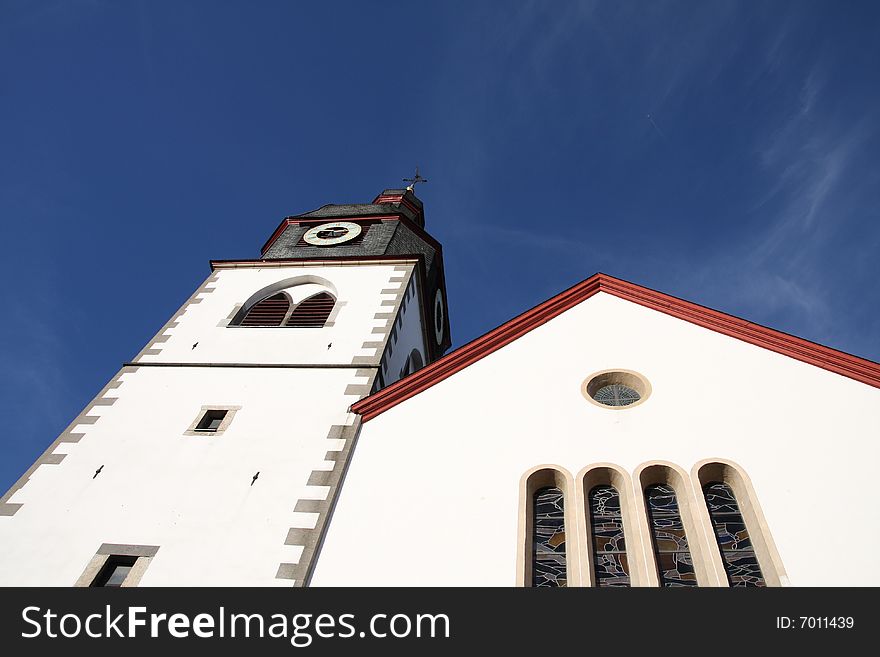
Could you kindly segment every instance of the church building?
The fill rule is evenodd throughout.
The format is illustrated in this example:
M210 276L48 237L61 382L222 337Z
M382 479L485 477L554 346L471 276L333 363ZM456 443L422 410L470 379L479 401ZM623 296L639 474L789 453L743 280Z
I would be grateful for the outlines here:
M0 586L602 586L678 587L880 585L880 567L874 554L880 532L872 496L875 463L880 462L880 365L601 273L592 276L452 352L441 245L427 232L423 205L411 188L385 190L369 204L333 205L283 219L255 259L211 261L211 274L140 352L117 373L0 500Z

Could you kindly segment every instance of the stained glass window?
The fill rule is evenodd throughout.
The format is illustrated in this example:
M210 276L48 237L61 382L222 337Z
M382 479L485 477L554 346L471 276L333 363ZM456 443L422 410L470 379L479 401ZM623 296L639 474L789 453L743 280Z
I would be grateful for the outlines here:
M668 587L697 586L696 576L685 530L682 521L674 488L667 484L655 484L645 488L645 496L654 549L661 586Z
M735 587L766 587L765 581L756 557L752 543L732 489L724 482L709 482L703 488L703 492L730 586Z
M564 494L558 487L544 487L535 492L533 498L534 525L533 542L533 564L532 587L567 587L567 577L565 543Z
M611 485L601 485L590 489L589 496L590 520L593 563L595 575L595 587L630 587L630 575L627 557L621 509L621 500L618 491Z
M599 388L593 395L594 400L604 405L617 407L630 405L642 399L637 391L630 387L619 383L614 383Z

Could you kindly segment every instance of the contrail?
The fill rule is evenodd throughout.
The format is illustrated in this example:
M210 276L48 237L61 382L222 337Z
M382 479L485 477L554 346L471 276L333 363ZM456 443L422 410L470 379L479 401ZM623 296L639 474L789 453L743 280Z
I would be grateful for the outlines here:
M646 117L657 132L663 139L668 141L668 139L661 129L658 127L651 114L647 114Z

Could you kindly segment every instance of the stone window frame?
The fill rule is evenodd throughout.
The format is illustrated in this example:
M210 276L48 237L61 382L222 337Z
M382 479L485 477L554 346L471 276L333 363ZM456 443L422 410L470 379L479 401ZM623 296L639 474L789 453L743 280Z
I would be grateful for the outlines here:
M649 399L653 391L650 381L643 375L637 371L619 368L613 368L597 371L589 375L582 383L580 389L582 396L593 405L606 410L619 411L631 409L639 406ZM590 389L596 386L592 385L594 381L600 378L604 379L597 386L601 387L616 383L626 385L639 393L640 399L634 403L622 406L612 406L596 401L593 397Z
M533 498L536 491L547 486L555 486L563 492L566 541L566 583L568 587L581 586L581 577L580 554L577 518L577 505L573 475L566 469L556 464L542 464L527 471L520 479L516 572L516 587L531 587L533 572L533 535L534 527Z
M586 587L595 587L595 580L592 537L589 507L589 493L595 486L604 485L614 486L620 496L622 517L628 564L630 568L630 587L648 586L649 581L646 571L644 538L641 531L634 489L631 476L621 467L612 463L603 462L586 466L576 475L577 531L580 549L580 585Z
M699 514L701 503L696 497L690 476L685 470L671 462L654 460L644 463L636 468L633 475L633 482L638 486L639 502L636 506L643 543L647 567L646 572L646 586L660 587L660 580L644 492L647 487L655 484L668 485L675 491L679 512L688 541L688 547L694 567L698 587L717 587L723 585L711 559L712 549L708 542L704 524Z
M533 559L533 495L541 487L556 486L563 491L565 503L567 583L569 587L594 587L592 550L590 537L588 495L595 485L613 485L620 495L632 587L661 587L644 493L646 487L655 484L668 484L675 492L699 587L730 587L702 490L706 482L720 480L731 486L750 535L767 587L790 586L790 582L749 476L741 466L727 459L709 458L696 462L689 475L682 467L668 461L652 460L639 465L630 476L622 467L605 462L587 465L573 478L565 468L554 464L543 464L530 469L520 478L516 571L516 587L531 586Z
M776 587L789 586L790 582L750 479L742 467L730 460L719 458L709 458L696 462L691 471L691 480L701 502L696 511L705 535L711 540L708 552L708 560L717 574L718 586L729 587L729 583L719 547L715 537L714 528L703 494L703 486L712 481L719 481L728 484L733 492L750 538L767 587Z
M184 433L185 436L215 436L222 435L229 427L236 412L241 410L242 406L238 405L202 405L196 417ZM223 410L227 412L217 429L212 431L202 430L196 430L196 428L207 412L218 410Z
M136 557L135 563L122 583L120 587L137 587L154 557L159 550L159 546L121 544L113 544L105 543L100 546L73 586L78 588L91 587L110 558L115 557Z
M337 288L330 280L316 275L306 274L287 278L262 287L251 295L245 302L236 305L225 319L221 320L217 327L248 329L246 328L284 328L283 323L304 299L294 304L292 297L288 290L302 285L313 284L320 286L334 299L334 305L323 327L329 328L334 326L340 310L345 303L341 301ZM282 325L278 327L241 327L240 323L252 307L263 300L280 292L287 296L290 305Z

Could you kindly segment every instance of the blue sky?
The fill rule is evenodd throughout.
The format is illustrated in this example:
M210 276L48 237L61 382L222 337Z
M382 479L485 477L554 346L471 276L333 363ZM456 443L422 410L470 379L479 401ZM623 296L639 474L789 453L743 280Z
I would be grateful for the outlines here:
M281 218L329 203L368 202L383 188L399 186L417 163L430 182L420 188L430 231L444 244L453 343L456 347L599 270L864 357L880 361L880 9L877 2L330 2L136 2L0 0L0 278L5 320L0 326L0 400L4 421L0 490L9 487L116 371L142 347L208 274L209 258L254 258Z

